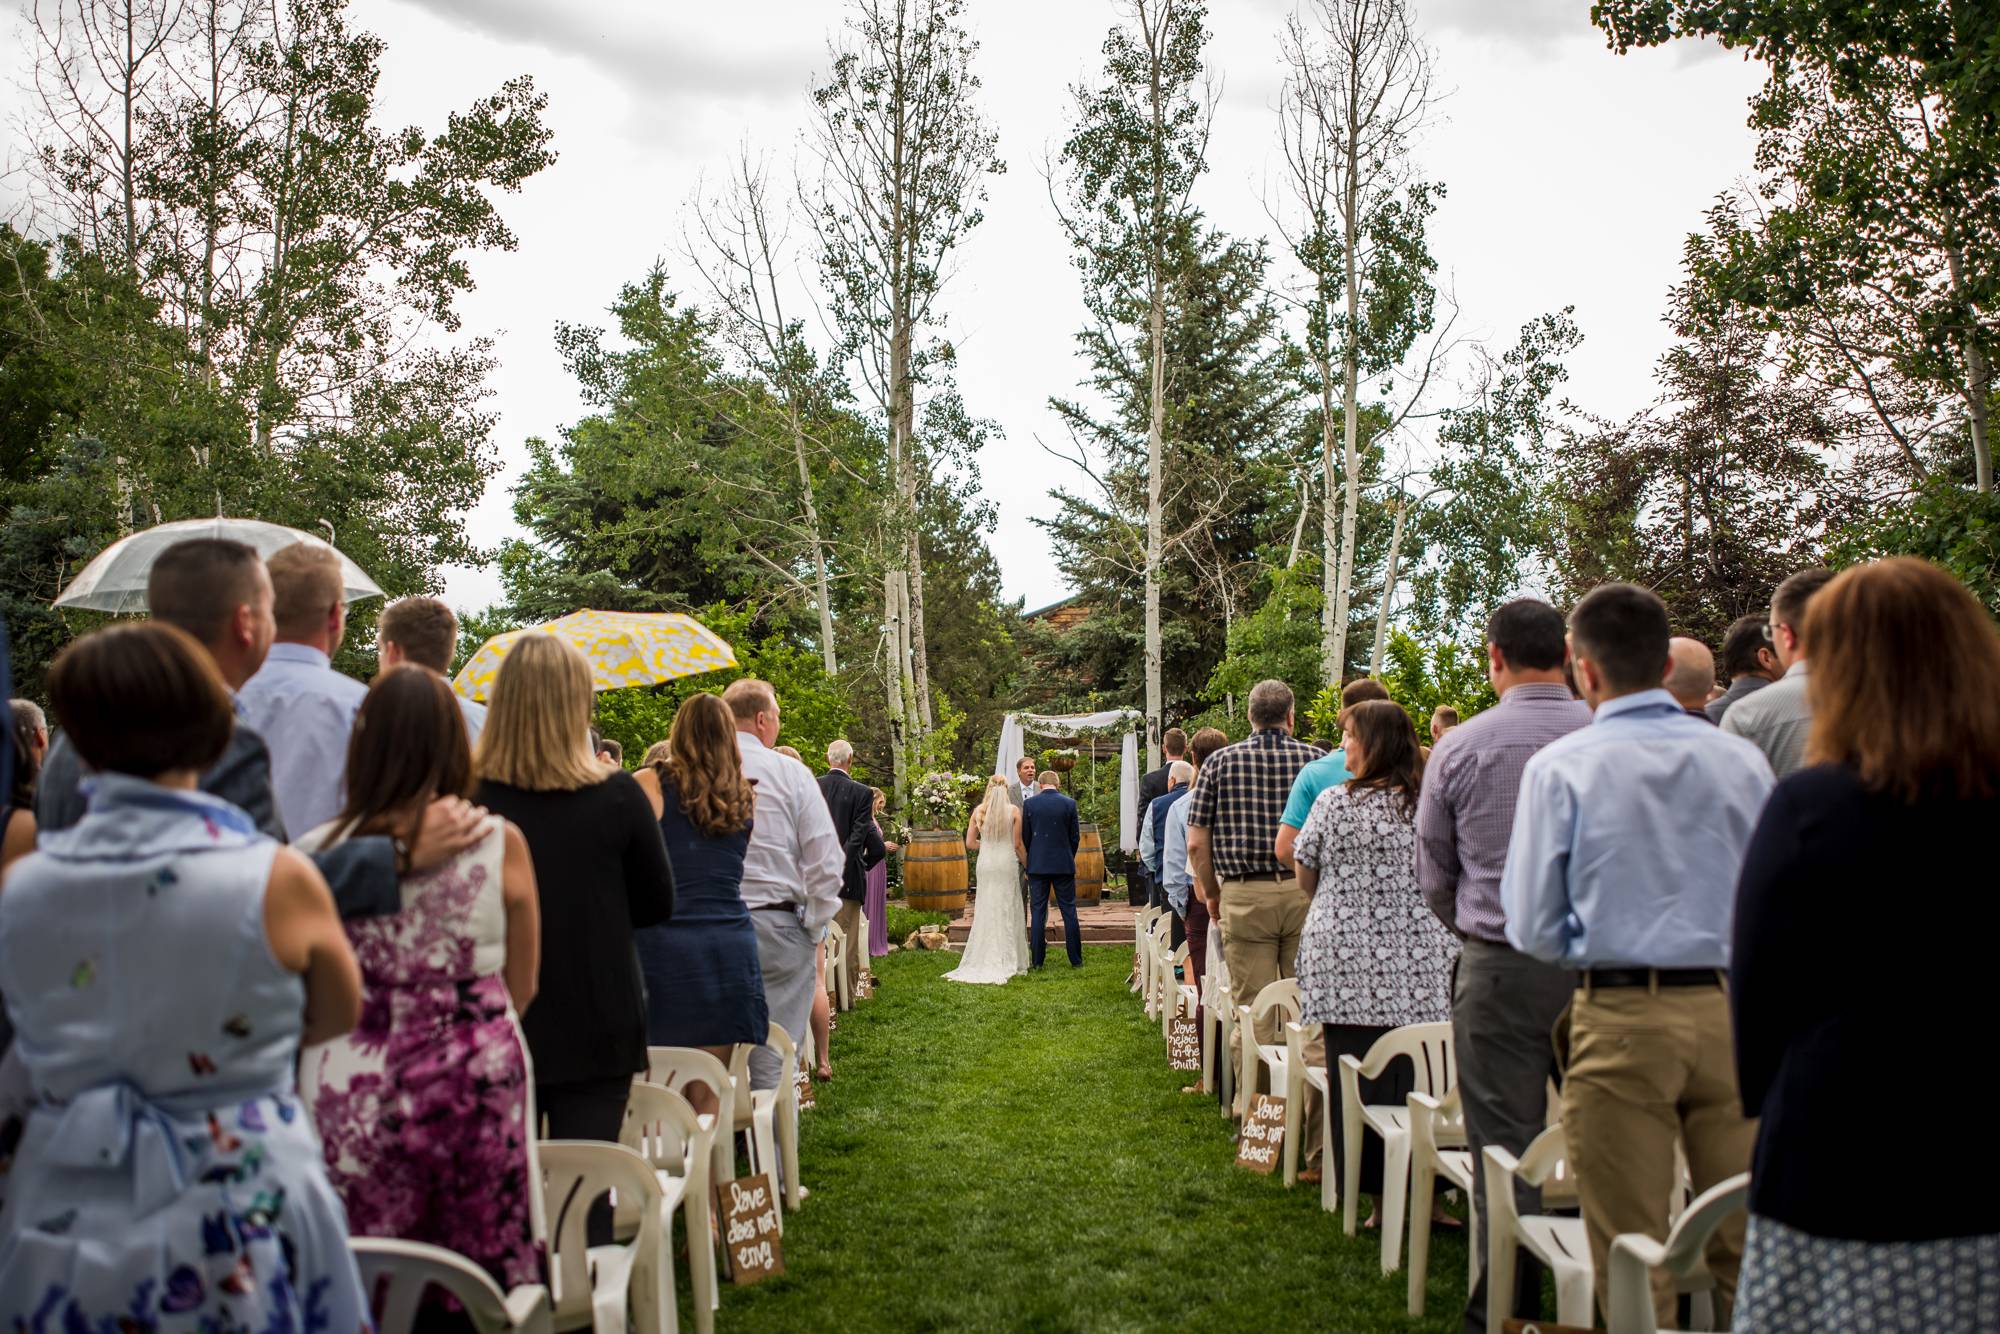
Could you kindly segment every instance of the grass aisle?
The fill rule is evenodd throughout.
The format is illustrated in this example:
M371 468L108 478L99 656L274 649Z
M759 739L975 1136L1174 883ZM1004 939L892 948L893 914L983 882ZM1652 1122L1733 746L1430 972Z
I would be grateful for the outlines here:
M1375 1330L1452 1329L1464 1295L1465 1243L1455 1232L1435 1236L1426 1321L1405 1316L1405 1275L1381 1276L1376 1236L1344 1237L1335 1216L1319 1212L1317 1188L1292 1189L1234 1168L1231 1130L1212 1100L1177 1092L1188 1076L1166 1069L1162 1040L1125 987L1131 949L1088 949L1084 969L1070 970L1055 951L1046 971L995 989L942 982L958 956L902 952L880 961L877 997L841 1019L833 1044L836 1078L802 1120L803 1178L813 1194L786 1224L786 1277L749 1290L725 1290L717 1328L728 1331L985 1330Z

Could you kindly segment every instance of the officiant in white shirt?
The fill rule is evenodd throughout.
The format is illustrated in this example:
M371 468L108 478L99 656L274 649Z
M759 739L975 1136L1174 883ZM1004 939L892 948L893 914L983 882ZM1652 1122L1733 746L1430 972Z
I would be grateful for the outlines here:
M1010 804L1018 808L1040 790L1036 780L1036 758L1025 754L1017 763L1015 777L1007 782L1007 793Z

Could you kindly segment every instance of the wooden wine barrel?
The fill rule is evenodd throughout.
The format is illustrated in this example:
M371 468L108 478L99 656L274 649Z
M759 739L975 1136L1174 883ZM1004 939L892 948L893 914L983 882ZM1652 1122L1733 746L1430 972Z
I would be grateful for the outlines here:
M1078 908L1099 907L1105 876L1105 863L1098 826L1090 821L1080 825L1080 842L1076 853L1075 899Z
M903 882L907 905L913 910L961 913L965 907L968 884L968 853L963 835L959 831L913 830L903 853Z

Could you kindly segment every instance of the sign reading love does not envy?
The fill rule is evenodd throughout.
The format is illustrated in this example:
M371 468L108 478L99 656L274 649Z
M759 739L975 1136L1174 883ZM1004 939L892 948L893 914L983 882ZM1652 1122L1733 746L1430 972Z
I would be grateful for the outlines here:
M747 1286L784 1273L778 1206L772 1178L768 1173L729 1181L717 1189L720 1216L734 1284Z
M1201 1068L1201 1038L1199 1028L1193 1019L1177 1015L1171 1020L1169 1033L1168 1052L1170 1069L1181 1071L1195 1071Z
M1260 1093L1254 1096L1250 1109L1242 1124L1236 1164L1255 1172L1269 1176L1277 1168L1285 1130L1285 1099L1281 1096Z

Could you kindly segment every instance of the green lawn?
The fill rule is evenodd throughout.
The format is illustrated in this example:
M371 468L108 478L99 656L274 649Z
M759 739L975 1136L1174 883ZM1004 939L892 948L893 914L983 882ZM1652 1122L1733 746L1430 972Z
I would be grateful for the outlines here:
M1463 1300L1466 1249L1457 1232L1436 1234L1426 1321L1405 1316L1405 1275L1381 1276L1376 1236L1344 1237L1336 1216L1320 1213L1316 1186L1291 1189L1232 1167L1232 1135L1212 1100L1178 1092L1188 1076L1166 1069L1162 1039L1125 988L1130 948L1089 949L1085 969L1074 971L1052 950L1048 970L995 989L942 983L955 954L900 953L879 961L877 997L842 1017L832 1045L836 1078L804 1118L802 1175L812 1195L786 1225L786 1276L748 1290L724 1289L718 1331L981 1330L1450 1330Z

